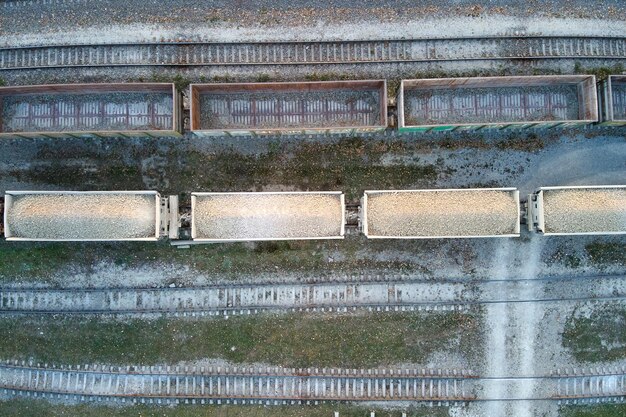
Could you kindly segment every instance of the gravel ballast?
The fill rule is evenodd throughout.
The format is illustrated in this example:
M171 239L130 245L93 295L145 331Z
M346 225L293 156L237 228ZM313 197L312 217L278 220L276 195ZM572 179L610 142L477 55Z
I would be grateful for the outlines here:
M288 239L323 238L341 237L343 209L340 194L321 194L316 193L306 194L243 194L196 194L193 212L196 239L223 240Z
M156 239L156 195L136 194L80 194L60 193L58 194L29 194L12 196L13 201L7 212L7 224L12 238L20 238L36 240L107 240Z
M459 190L447 191L439 190L425 191L404 192L366 192L368 237L447 237L491 236L516 234L516 230L519 224L518 203L512 190Z
M544 233L589 233L626 232L626 188L607 188L603 189L589 188L573 188L575 189L543 190L543 202L545 226Z

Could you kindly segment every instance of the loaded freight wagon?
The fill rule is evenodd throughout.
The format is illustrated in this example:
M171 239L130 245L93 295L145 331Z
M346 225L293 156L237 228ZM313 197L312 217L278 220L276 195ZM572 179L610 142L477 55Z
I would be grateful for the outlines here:
M567 75L565 76L523 76L455 78L402 80L398 94L398 131L434 131L462 129L547 127L581 125L598 122L598 102L594 75Z
M361 202L361 225L363 232L368 238L377 239L383 238L402 239L498 237L518 237L520 232L520 210L519 191L514 188L486 188L484 189L446 189L379 191L366 191Z
M571 235L626 234L626 184L617 186L580 186L558 187L541 187L528 197L527 205L528 221L528 228L547 235Z
M194 241L226 242L233 241L343 239L345 231L345 210L344 195L340 192L253 192L231 193L191 193L191 236Z
M607 79L600 83L600 109L602 117L602 124L607 125L626 125L626 75L610 75Z
M14 241L157 241L161 236L178 237L178 197L161 198L157 191L7 191L4 200L4 233L7 240Z
M387 92L385 80L365 80L358 81L298 82L263 83L199 84L191 84L190 91L191 131L197 135L234 135L300 133L310 134L317 133L368 132L384 130L387 126Z
M5 87L0 87L0 136L35 137L103 137L128 136L179 136L181 129L180 95L173 84L165 83L119 83L117 84L71 84Z
M191 206L179 206L178 196L160 197L156 191L8 191L0 201L0 211L4 206L4 220L0 227L8 241L113 241L118 240L155 241L164 236L176 241L177 245L184 246L192 242L205 243L278 240L343 239L347 227L359 225L363 234L371 239L472 238L485 237L516 237L520 235L520 224L524 219L529 229L547 235L606 234L626 234L626 186L612 186L542 187L528 197L521 207L518 189L507 188L403 190L365 191L360 203L346 206L342 192L251 192L191 193Z

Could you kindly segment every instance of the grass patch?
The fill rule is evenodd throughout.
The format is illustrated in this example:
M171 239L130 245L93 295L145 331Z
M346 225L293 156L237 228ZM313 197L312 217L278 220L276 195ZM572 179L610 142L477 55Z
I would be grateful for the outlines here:
M349 199L359 198L364 189L420 187L427 188L435 185L440 168L432 164L418 163L403 165L384 162L388 156L412 154L415 149L401 141L380 141L351 138L333 142L312 142L304 141L294 144L282 142L269 142L264 150L251 154L239 152L224 146L214 152L200 151L177 139L164 139L136 140L131 146L124 146L122 140L94 140L88 144L83 141L68 139L62 142L42 145L31 170L7 170L6 174L26 183L40 183L64 188L112 190L117 189L145 189L144 178L154 178L164 184L158 188L160 192L178 194L194 190L231 191L246 191L287 187L302 190L343 190ZM147 170L141 161L155 158L164 162L157 169Z
M562 337L562 345L569 350L577 360L583 362L595 362L621 360L626 359L626 306L617 304L609 304L593 310L589 317L580 316L576 310L568 317Z
M591 74L596 76L596 81L601 81L607 79L609 75L616 74L622 74L626 68L621 64L616 64L612 66L588 67L584 67L581 63L577 62L574 67L574 74Z
M439 350L463 351L472 347L478 334L479 318L474 315L452 312L438 313L400 313L333 316L301 314L268 315L209 320L160 319L151 321L143 320L109 321L61 316L34 318L0 318L0 351L5 358L30 359L41 362L74 364L99 362L125 364L142 364L171 363L209 358L222 358L235 363L259 362L288 367L334 367L359 368L383 366L403 362L421 363L428 355Z
M156 73L152 75L152 82L165 83L173 83L179 91L183 91L188 87L191 82L190 79L180 74L177 74L173 76L168 75L164 75Z
M181 405L174 407L163 407L141 405L125 407L113 407L83 404L70 406L66 405L50 404L44 400L22 399L12 399L12 400L0 402L0 415L20 417L162 417L317 417L331 417L334 411L339 412L340 417L369 417L372 410L380 417L400 417L403 411L407 412L407 417L444 417L448 415L447 407L438 407L428 408L412 407L406 410L392 411L355 405L327 403L316 406L263 406L259 405L241 406L232 405L222 406L190 405Z
M599 405L589 405L567 406L561 407L560 413L561 417L622 417L626 415L626 404L601 404Z
M261 83L265 82L269 82L271 79L270 75L266 73L262 73L257 76L255 81Z
M419 254L432 256L434 250L443 247L444 243L432 240L406 242L398 241L368 241L364 236L334 241L309 241L261 242L251 245L240 243L205 245L195 245L183 250L170 246L168 242L96 242L86 243L70 242L58 243L12 242L0 240L0 282L9 282L17 279L42 281L51 278L64 268L70 268L69 272L93 273L99 265L115 265L119 267L134 268L184 265L199 273L218 274L224 278L236 278L244 274L291 271L298 272L316 271L316 273L345 271L351 272L369 269L385 269L401 271L419 268ZM391 250L415 256L415 261L373 260L369 257L356 256L364 251L376 252ZM329 260L334 253L339 253L340 260Z
M511 135L504 140L496 143L496 147L501 150L513 150L527 152L537 152L544 149L545 145L544 141L535 133L530 133L522 137Z
M609 265L626 266L626 243L618 242L605 242L595 241L586 245L585 249L592 264L601 267L605 267Z

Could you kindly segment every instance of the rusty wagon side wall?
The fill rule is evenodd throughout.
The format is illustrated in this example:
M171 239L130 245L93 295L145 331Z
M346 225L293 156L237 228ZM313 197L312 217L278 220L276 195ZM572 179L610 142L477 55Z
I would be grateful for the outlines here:
M209 84L191 84L190 89L191 131L197 135L207 136L222 135L249 135L266 134L363 132L384 130L387 126L387 92L385 80L350 81L294 82Z
M602 124L616 126L626 125L626 75L611 75L599 84L599 96Z
M598 101L594 75L567 75L565 76L535 76L479 77L402 80L398 94L398 125L400 131L419 131L494 128L517 128L583 125L598 121ZM418 106L419 110L413 111L412 106Z
M65 137L166 136L180 136L182 124L181 103L181 96L172 83L116 83L112 84L68 84L0 87L0 137ZM118 96L122 94L137 95L139 100L126 101ZM108 129L106 123L122 127ZM162 96L162 104L156 100L156 96ZM141 96L146 97L141 103ZM133 124L139 127L133 129Z

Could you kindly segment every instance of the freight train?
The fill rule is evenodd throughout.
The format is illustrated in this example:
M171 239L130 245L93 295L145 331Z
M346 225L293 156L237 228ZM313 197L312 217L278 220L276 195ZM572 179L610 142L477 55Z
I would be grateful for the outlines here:
M600 84L599 95L594 75L565 75L429 79L401 81L396 101L388 101L386 80L261 83L192 84L184 95L172 84L152 83L47 85L0 88L0 137L91 137L180 136L186 125L195 136L228 136L302 133L306 134L375 132L394 127L403 132L414 132L570 126L587 124L626 125L626 76L614 74ZM512 237L520 235L520 224L526 223L529 229L548 235L625 233L626 201L624 186L543 187L521 202L517 189L366 191L359 204L346 206L342 192L248 193L191 193L191 207L179 207L178 196L161 197L157 191L81 192L8 191L4 198L4 235L7 240L62 241L156 240L166 237L175 241L214 242L302 239L342 239L348 230L358 230L371 239L463 238L468 237Z
M360 232L370 239L480 238L489 237L515 237L520 235L522 224L526 223L529 230L549 235L626 234L626 185L609 186L541 187L521 202L519 191L514 188L441 189L431 190L383 190L365 191L359 205L346 205L342 192L293 192L191 193L191 207L179 206L178 196L161 196L157 191L7 191L4 197L4 235L7 241L154 241L165 238L182 243L206 243L275 240L343 239L348 230Z
M187 129L195 136L221 136L374 132L394 128L402 132L411 132L523 128L547 128L593 124L626 125L626 75L613 75L599 85L599 93L594 75L565 75L561 76L517 76L402 80L395 98L388 100L386 80L204 84L193 84L183 93L172 84L154 83L46 85L7 87L0 88L0 137L89 137L126 136L178 136Z

